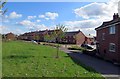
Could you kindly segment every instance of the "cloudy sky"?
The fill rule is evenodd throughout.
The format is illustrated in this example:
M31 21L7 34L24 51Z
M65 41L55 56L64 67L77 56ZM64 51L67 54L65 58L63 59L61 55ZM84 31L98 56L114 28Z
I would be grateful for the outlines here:
M2 33L7 33L12 32L16 34L21 34L27 32L38 30L53 29L54 29L57 24L64 24L68 30L69 31L81 30L83 33L88 34L96 35L95 31L94 29L102 24L102 22L112 20L112 18L113 14L118 12L118 5L117 5L119 0L109 0L111 1L99 2L8 2L5 6L4 8L8 8L8 10L7 12L0 20L2 22L0 25L1 30L0 31Z

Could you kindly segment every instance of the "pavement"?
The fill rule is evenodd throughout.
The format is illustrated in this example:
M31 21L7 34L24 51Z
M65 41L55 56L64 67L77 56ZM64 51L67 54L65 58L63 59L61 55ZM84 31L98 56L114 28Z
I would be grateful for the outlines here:
M104 60L94 57L84 54L75 50L71 50L73 51L64 48L60 48L61 50L65 52L71 57L78 60L79 61L88 66L93 68L94 69L98 72L102 74L102 76L106 78L107 79L120 79L120 66L115 65L110 62Z

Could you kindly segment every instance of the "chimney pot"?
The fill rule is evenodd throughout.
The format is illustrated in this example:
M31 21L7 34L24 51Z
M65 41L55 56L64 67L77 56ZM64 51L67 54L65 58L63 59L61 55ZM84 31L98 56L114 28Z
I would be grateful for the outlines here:
M118 13L114 13L113 18L114 21L115 19L119 18L119 17Z

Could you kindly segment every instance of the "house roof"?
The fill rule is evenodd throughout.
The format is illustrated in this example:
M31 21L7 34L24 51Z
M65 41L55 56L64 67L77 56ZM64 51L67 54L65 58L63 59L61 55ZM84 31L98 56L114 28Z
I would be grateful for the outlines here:
M104 21L102 25L94 29L96 30L100 28L106 27L106 26L120 22L120 17L115 19L114 19L110 21L105 22Z
M94 38L94 36L93 36L89 34L90 35L84 35L88 38Z
M79 31L75 31L69 32L65 32L66 35L75 35L79 33L80 31L81 33L80 29Z
M46 33L50 34L50 33L55 31L55 30L42 30L43 31L36 31L25 33L19 36L29 35L34 34L46 34ZM60 30L56 30L57 31L58 31Z
M14 34L10 32L10 33L5 34L7 35L14 35Z

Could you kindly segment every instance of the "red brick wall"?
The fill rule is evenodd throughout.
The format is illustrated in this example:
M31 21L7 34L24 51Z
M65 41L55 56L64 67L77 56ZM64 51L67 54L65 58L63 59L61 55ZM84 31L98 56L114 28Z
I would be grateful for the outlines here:
M66 35L63 39L59 39L59 42L62 43L75 44L76 42L75 35Z
M74 35L71 35L67 36L67 39L68 43L73 44L75 44L75 40L76 41L74 37Z
M86 43L91 45L94 41L94 39L93 38L89 38L85 37L87 38Z
M117 42L118 45L117 52L117 59L120 63L120 23L116 25L117 27L117 35L118 39L117 37L118 44Z
M11 33L7 33L9 34L6 34L6 39L9 40L15 40L15 35Z
M85 39L85 35L81 32L79 32L76 36L76 44L78 45L82 45L84 43Z
M109 34L109 27L103 29L97 30L97 40L99 43L99 49L100 55L106 59L108 59L112 61L115 60L120 62L120 44L119 46L120 42L120 24L118 25L116 25L116 34ZM110 52L109 49L109 43L115 43L116 47L116 51L114 52ZM102 40L102 33L105 33L105 40ZM105 52L106 50L106 54Z

